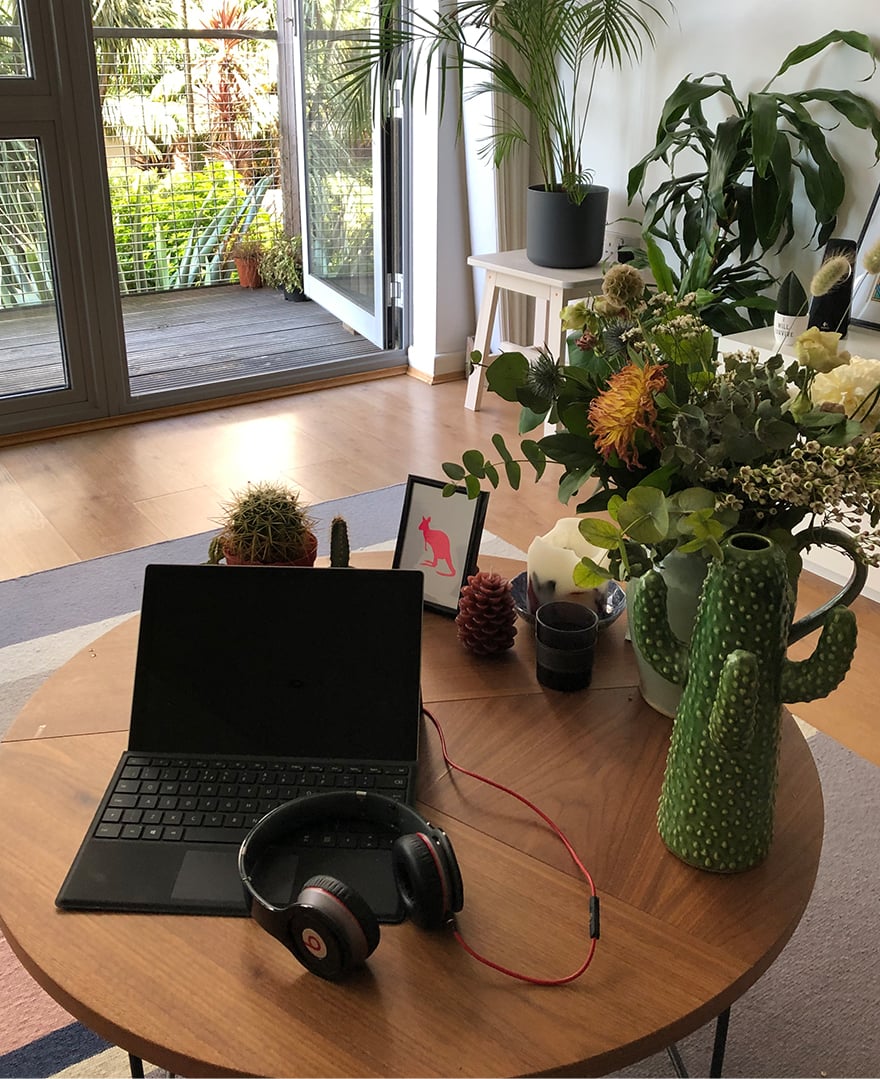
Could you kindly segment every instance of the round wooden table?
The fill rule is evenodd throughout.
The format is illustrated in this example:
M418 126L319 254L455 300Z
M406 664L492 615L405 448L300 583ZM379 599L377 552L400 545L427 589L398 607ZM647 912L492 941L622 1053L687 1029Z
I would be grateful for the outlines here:
M0 839L5 859L0 881L0 923L17 955L41 986L86 1025L131 1053L180 1075L332 1076L598 1074L618 1069L661 1049L721 1014L768 968L796 928L812 891L824 832L821 789L810 750L788 712L783 721L775 841L765 864L729 878L703 873L678 861L660 842L654 821L671 725L641 701L623 617L600 634L592 687L574 695L545 690L536 683L531 627L520 621L515 649L497 658L479 658L462 649L452 620L425 612L422 693L443 727L453 760L526 794L562 826L594 877L602 902L602 933L593 963L582 979L553 989L518 983L474 962L447 932L428 934L410 924L383 927L381 943L365 968L345 983L329 984L305 972L285 949L246 918L59 912L53 901L125 744L138 619L121 624L67 663L30 700L0 747ZM446 771L432 725L425 723L420 761L419 804L423 813L448 831L461 865L466 898L458 926L468 943L502 964L542 976L561 976L576 968L588 947L588 899L563 847L529 811L497 790ZM513 576L522 566L508 560L483 558L480 565ZM388 554L359 557L359 565L388 564Z

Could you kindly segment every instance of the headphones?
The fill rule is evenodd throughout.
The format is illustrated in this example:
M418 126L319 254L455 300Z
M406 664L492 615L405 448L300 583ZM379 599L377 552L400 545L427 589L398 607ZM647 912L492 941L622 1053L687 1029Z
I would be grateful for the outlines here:
M392 846L392 863L395 883L406 914L420 927L429 931L451 926L455 939L472 958L506 976L534 985L553 986L568 984L581 976L591 964L600 934L599 901L591 875L558 825L528 798L506 786L455 763L448 754L444 733L436 717L423 705L422 712L436 728L446 766L512 796L538 816L563 844L589 890L589 945L586 956L577 969L561 977L540 977L513 970L481 955L464 940L454 920L463 907L463 882L449 837L408 806L378 793L351 790L307 796L277 807L256 823L240 847L238 866L251 916L260 926L281 942L309 971L329 980L340 979L370 956L380 941L379 923L367 902L355 890L332 876L319 875L307 879L293 903L279 908L258 893L252 878L259 863L272 847L302 823L335 817L360 819L392 827L398 834Z
M239 852L238 867L251 915L260 926L281 942L310 972L335 981L366 961L380 942L379 923L369 905L357 891L332 876L320 875L307 879L294 902L281 908L272 904L257 891L252 878L257 867L270 848L304 823L336 817L363 820L392 827L398 834L392 846L392 866L397 889L407 916L422 929L437 930L448 924L463 907L463 882L449 837L408 806L374 792L344 791L309 796L277 807L260 820L245 838Z

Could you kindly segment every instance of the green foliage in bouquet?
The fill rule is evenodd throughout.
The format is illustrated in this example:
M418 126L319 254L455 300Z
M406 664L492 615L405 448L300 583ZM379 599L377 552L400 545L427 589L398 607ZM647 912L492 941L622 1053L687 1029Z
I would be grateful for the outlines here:
M874 375L875 386L849 414L841 404L813 393L823 378L830 388L852 357L837 350L841 335L807 331L799 361L776 356L763 363L754 352L717 358L715 338L697 312L707 297L701 293L679 300L649 291L634 268L620 265L607 272L601 295L566 308L562 316L570 329L568 362L559 366L545 353L530 361L520 352L503 353L487 368L487 389L520 406L519 432L525 436L547 421L556 425L556 433L522 440L516 454L498 433L491 438L499 459L490 461L478 448L465 451L460 462L443 463L450 493L462 480L473 497L485 482L496 488L503 478L516 491L526 467L540 481L550 461L562 466L557 497L565 505L589 484L593 491L575 506L578 513L608 515L581 521L580 529L587 541L609 552L607 563L582 562L575 580L581 587L593 587L601 580L639 576L673 549L718 557L721 539L732 527L762 532L791 548L791 530L810 514L816 522L840 519L856 534L866 561L880 561L880 432L873 433L879 411L880 370ZM868 514L871 528L860 528L861 515Z

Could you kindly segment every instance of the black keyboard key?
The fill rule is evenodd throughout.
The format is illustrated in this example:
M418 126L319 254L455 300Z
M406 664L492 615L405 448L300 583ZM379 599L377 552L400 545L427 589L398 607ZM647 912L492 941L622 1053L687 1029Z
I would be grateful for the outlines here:
M184 828L179 826L173 827L165 826L163 834L163 840L168 841L178 841L182 839L184 834Z
M96 836L102 838L114 839L118 838L122 829L122 825L117 823L107 822L102 822L97 827L95 831Z
M162 838L163 830L161 826L157 825L153 825L148 827L144 827L141 838L145 840L159 840Z
M129 794L113 794L109 802L110 806L121 808L134 808L137 804L137 796Z
M111 823L121 821L123 810L119 808L114 808L108 807L104 812L102 816L102 822L107 822Z
M240 844L248 833L249 829L243 827L239 828L232 828L220 827L216 828L204 827L185 827L184 832L184 838L189 842Z
M401 789L405 790L407 786L407 776L381 776L376 779L377 788L384 792L387 789Z
M128 824L123 826L120 835L122 839L138 839L141 837L142 827L136 824Z

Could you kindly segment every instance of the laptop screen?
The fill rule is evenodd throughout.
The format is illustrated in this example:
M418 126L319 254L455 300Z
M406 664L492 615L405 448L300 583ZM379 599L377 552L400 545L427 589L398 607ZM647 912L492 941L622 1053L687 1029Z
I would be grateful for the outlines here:
M396 570L151 565L146 568L128 749L140 752L414 762L417 758L420 715L420 663L423 577L420 571Z

